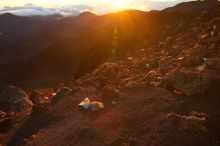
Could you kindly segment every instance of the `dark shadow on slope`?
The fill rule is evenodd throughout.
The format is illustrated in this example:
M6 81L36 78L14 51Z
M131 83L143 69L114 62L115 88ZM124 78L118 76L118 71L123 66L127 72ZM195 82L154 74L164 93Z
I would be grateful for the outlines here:
M21 145L22 146L22 143L21 143L24 139L29 137L30 136L34 134L41 129L42 129L57 122L58 122L58 118L53 117L52 114L45 114L41 112L37 113L34 113L25 121L24 122L20 128L16 131L16 134L15 134L7 145L8 146L17 146Z

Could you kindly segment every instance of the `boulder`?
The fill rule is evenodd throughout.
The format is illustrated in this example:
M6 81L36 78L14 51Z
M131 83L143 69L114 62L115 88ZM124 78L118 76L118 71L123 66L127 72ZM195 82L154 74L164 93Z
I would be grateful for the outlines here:
M103 87L104 86L107 84L119 84L120 82L118 75L119 69L119 68L118 64L114 63L105 63L103 64L97 69L93 72L93 79L99 83L99 85Z
M119 91L112 86L108 85L104 86L106 87L103 87L102 91L101 95L102 93L102 98L105 104L111 104L113 100L114 101L118 101L118 98L120 95Z
M104 108L104 104L100 102L96 101L92 101L94 102L91 102L91 111L98 111Z
M52 103L56 103L58 101L69 97L72 91L72 89L67 87L62 87L62 88L57 90L56 94L53 94L56 96L53 96L52 101Z
M194 95L203 94L210 88L211 83L211 79L204 75L195 71L195 70L186 69L182 69L180 70L176 69L166 74L165 81L165 85L166 87L174 89L188 96Z
M29 100L27 95L26 92L19 88L12 86L10 86L4 90L0 95L0 103L6 111L17 112L25 110L29 110L28 111L32 109L32 105L33 105L31 101Z

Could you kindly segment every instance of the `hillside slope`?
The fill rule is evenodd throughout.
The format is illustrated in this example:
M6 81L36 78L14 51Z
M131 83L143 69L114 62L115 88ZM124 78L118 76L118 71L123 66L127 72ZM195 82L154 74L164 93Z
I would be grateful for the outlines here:
M185 14L161 12L150 12L147 17L159 16L151 20L152 38L143 36L134 41L133 46L127 48L123 50L124 45L120 44L117 47L116 53L112 52L111 46L102 53L100 49L92 48L80 64L81 66L78 79L73 81L63 82L52 88L38 88L33 91L29 90L27 95L20 90L16 90L25 99L21 107L8 101L11 104L9 109L2 104L6 99L2 98L11 95L6 91L15 90L14 86L4 89L0 96L0 110L5 110L5 114L1 113L3 120L0 120L0 140L2 144L12 146L16 145L37 146L52 146L56 145L63 146L69 145L114 146L142 146L146 145L167 146L173 145L176 146L216 146L220 145L220 114L219 110L220 102L219 92L220 80L220 4L215 2L211 8L205 9L196 14L191 15ZM139 22L140 27L136 27L130 32L122 33L126 28L125 26L133 28L127 17L123 14L122 21L118 27L125 27L118 30L117 37L128 34L127 40L132 40L134 32L142 30L144 26ZM92 101L98 101L104 103L104 108L98 107L94 112L92 107L85 109L77 105L87 97ZM132 20L136 18L145 18L147 14L131 11L127 11L133 14ZM108 33L107 29L96 31L93 36L97 35L101 37L103 33ZM18 108L24 109L19 112L7 112ZM27 105L33 106L32 113ZM103 17L115 17L111 14ZM101 38L101 43L105 44L105 40ZM98 57L103 57L97 59L93 65L93 62ZM30 99L33 103L33 105L28 102ZM154 29L153 24L158 24ZM128 22L126 26L123 22Z

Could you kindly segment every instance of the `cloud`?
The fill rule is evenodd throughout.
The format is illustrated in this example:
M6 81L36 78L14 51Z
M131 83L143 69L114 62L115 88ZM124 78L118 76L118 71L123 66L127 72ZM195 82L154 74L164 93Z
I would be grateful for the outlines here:
M14 14L17 15L21 16L38 15L45 15L60 14L66 16L73 15L77 15L84 11L93 11L93 8L87 5L75 5L71 6L53 7L45 7L39 6L29 3L23 6L13 6L15 7L5 6L4 8L0 9L0 14L9 12Z

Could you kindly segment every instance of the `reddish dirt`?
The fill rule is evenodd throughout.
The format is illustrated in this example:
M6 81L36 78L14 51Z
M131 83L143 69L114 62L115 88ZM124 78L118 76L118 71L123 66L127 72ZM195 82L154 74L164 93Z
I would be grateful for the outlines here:
M61 146L74 145L82 145L101 146L105 145L118 146L128 145L132 146L139 145L149 145L168 146L172 145L179 146L196 146L212 145L215 146L219 145L220 125L219 127L220 117L219 111L220 99L217 93L213 93L214 95L191 97L181 96L172 94L171 92L161 88L155 88L145 84L141 84L124 90L117 105L105 108L102 112L89 112L80 111L77 105L83 97L89 96L89 88L82 91L75 92L72 96L66 99L62 99L54 105L50 105L41 113L34 113L23 122L19 128L18 125L16 134L12 136L10 141L7 145L11 146L16 145L51 146L57 145ZM177 127L167 120L166 115L171 112L187 115L191 111L206 112L209 116L208 123L205 125L209 128L209 133L198 133L195 131L179 131Z

